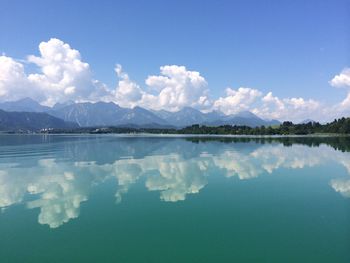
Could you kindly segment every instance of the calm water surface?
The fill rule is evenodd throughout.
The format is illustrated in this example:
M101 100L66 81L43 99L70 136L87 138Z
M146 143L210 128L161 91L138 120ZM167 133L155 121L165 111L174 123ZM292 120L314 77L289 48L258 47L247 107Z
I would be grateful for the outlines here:
M246 139L181 138L114 136L21 136L9 135L0 137L0 262L212 262L350 262L350 141L345 138Z

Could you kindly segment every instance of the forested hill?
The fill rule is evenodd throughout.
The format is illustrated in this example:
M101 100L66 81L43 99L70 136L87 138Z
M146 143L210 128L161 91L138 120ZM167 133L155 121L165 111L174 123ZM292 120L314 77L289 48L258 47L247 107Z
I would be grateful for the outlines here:
M342 119L337 119L332 122L325 124L321 124L317 122L311 122L299 124L294 124L291 122L284 122L280 125L264 127L266 126L255 127L230 125L217 126L193 125L181 129L167 128L143 128L135 126L136 127L83 127L72 129L54 129L48 132L53 133L131 133L140 133L163 134L191 134L214 135L297 135L320 134L350 134L350 118L340 118Z
M0 131L5 132L32 132L39 131L42 129L56 128L61 129L73 129L78 127L77 123L66 122L58 118L52 116L46 113L38 112L7 112L0 109Z
M346 118L342 117L344 118L337 119L332 122L325 124L321 124L317 122L311 122L298 124L294 124L291 122L284 122L280 125L274 127L272 126L265 127L265 126L256 127L240 126L234 126L226 125L222 126L214 127L195 125L190 126L185 128L178 131L178 133L189 134L226 134L249 135L295 135L320 134L350 134L350 118Z

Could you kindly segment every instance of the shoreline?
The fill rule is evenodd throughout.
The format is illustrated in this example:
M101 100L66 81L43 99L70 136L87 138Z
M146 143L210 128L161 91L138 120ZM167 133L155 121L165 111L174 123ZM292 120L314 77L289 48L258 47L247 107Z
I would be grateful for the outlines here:
M189 138L193 137L198 138L309 138L338 137L350 137L350 134L323 134L321 133L317 134L295 135L297 134L277 135L261 135L229 134L173 134L151 133L92 133L0 133L0 136L52 136L70 136L74 137L81 136L96 137L100 136L121 137L151 137L174 138Z

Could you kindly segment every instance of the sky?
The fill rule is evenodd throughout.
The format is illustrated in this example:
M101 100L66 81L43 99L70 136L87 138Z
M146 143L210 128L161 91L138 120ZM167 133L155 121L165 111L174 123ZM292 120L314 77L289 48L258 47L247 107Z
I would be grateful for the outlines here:
M233 114L248 109L262 118L298 121L309 119L328 121L336 117L350 116L350 0L269 1L265 0L229 1L140 1L38 1L0 0L0 102L30 97L46 105L51 105L69 100L78 101L112 101L124 107L140 106L150 109L176 111L188 106L196 108L204 112L219 110L227 114Z

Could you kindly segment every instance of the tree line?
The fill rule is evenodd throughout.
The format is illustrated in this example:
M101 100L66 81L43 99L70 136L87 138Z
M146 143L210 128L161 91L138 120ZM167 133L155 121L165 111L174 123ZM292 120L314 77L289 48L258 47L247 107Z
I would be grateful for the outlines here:
M321 124L318 122L311 122L300 124L294 124L288 121L283 122L281 125L276 126L272 126L264 127L266 126L255 127L230 125L226 125L215 127L200 125L194 125L178 130L178 133L185 134L219 134L242 135L297 135L320 134L350 134L350 118L340 118L326 124Z
M114 133L140 133L163 134L182 134L215 135L299 135L322 134L350 134L350 118L344 118L344 117L325 124L321 124L318 122L311 122L300 124L295 124L289 121L286 121L279 125L273 126L264 126L254 127L233 125L209 126L197 124L178 129L174 128L148 128L126 127L83 127L71 129L53 129L49 131L43 131L46 133L89 133L93 134Z

